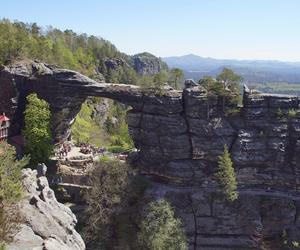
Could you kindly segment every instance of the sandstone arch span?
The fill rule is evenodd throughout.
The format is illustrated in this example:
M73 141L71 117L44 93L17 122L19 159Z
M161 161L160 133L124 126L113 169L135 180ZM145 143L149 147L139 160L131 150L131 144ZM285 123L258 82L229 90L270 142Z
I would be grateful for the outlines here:
M152 188L148 193L156 198L164 197L172 202L186 229L191 249L258 249L262 241L275 245L283 230L287 230L296 240L300 241L299 203L300 163L300 122L299 99L294 96L265 94L245 89L244 93L243 106L237 116L226 116L217 97L210 97L201 86L195 85L180 91L169 90L162 96L146 94L139 88L135 86L106 83L98 83L76 72L37 62L28 61L16 63L2 68L0 72L0 111L6 111L12 117L16 132L22 121L22 114L26 95L31 92L35 92L50 103L53 118L52 127L57 140L63 140L68 136L70 125L78 112L82 103L87 96L99 96L113 99L131 106L132 110L128 114L128 123L130 132L136 145L139 149L138 163L142 173L155 177ZM229 145L241 193L238 202L228 204L214 194L218 187L214 177L217 164L217 157L222 153L224 144ZM296 110L294 118L286 115L280 118L276 115L279 108L285 115L290 110ZM267 211L272 206L272 213Z

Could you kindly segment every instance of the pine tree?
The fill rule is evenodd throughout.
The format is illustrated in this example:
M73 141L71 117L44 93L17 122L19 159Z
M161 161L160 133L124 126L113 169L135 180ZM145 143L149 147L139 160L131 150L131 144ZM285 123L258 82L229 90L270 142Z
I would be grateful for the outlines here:
M24 113L25 115L25 127L23 133L25 140L25 153L30 155L30 161L31 165L35 167L38 163L42 163L47 162L53 150L52 141L52 137L50 129L50 118L51 114L49 108L49 104L44 100L38 98L36 94L32 94L27 97L27 102L26 108Z
M141 248L139 249L152 250L183 250L187 249L187 242L186 237L181 227L181 221L174 216L174 212L172 208L168 202L164 200L157 201L151 202L146 210L146 213L141 225L141 230L138 235L139 240Z
M219 182L220 185L223 193L227 200L232 201L236 200L238 197L237 186L237 182L231 158L227 145L224 146L224 151L223 155L219 156L218 167L218 172L216 173L216 177Z

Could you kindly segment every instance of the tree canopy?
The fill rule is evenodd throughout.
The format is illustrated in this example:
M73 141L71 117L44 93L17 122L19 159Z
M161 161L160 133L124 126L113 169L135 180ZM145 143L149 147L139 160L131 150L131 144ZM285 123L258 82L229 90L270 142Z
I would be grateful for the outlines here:
M34 167L39 163L43 163L47 162L49 158L52 153L53 148L52 143L52 136L50 128L50 120L51 114L49 108L49 104L45 100L39 99L36 94L31 94L27 96L27 103L26 108L24 112L25 117L24 119L25 125L23 133L25 140L25 153L30 155L30 164Z
M239 103L241 99L240 92L240 85L239 85L243 78L240 76L234 73L235 72L230 69L226 68L224 68L221 73L217 75L216 79L210 76L206 76L199 80L199 84L204 87L207 91L209 95L213 95L225 97L229 97L229 101L233 104L237 104Z
M238 197L237 186L237 182L234 170L233 165L228 148L225 144L223 155L219 156L218 167L218 172L216 173L216 177L221 187L221 191L224 195L227 200L232 201L236 200Z
M184 250L188 249L187 244L187 240L185 235L181 227L181 223L179 219L175 217L174 212L172 208L169 203L165 200L160 200L158 201L154 201L150 203L146 210L144 219L142 221L141 226L141 230L138 235L141 247L141 249L150 250Z
M182 70L178 68L174 68L170 70L169 75L169 82L170 86L174 87L175 89L179 89L180 87L183 83L184 75L183 70Z
M108 41L96 36L89 36L86 34L78 34L70 30L62 31L53 27L41 28L36 23L28 24L16 21L12 22L4 18L0 22L0 64L6 64L14 60L19 59L26 58L39 60L62 67L78 71L92 78L97 78L97 73L102 73L107 80L113 79L120 83L136 83L136 72L130 67L131 62L130 57L123 53L119 52L115 46ZM109 58L122 58L129 66L121 68L115 72L109 70L104 61Z
M88 220L84 229L84 238L93 245L93 249L110 249L117 242L111 242L117 222L115 218L119 215L122 210L123 206L127 206L124 200L126 196L126 188L129 184L128 171L128 166L117 160L103 159L95 166L90 175L92 188L86 195L86 199L88 206L86 211Z

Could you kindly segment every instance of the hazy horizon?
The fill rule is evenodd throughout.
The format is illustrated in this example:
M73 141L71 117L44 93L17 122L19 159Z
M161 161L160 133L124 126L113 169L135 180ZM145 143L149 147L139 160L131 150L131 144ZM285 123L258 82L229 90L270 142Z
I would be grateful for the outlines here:
M84 33L101 37L112 42L121 51L128 54L134 54L146 51L160 57L180 56L190 54L219 59L256 60L273 60L291 62L300 62L300 51L298 47L300 43L300 35L297 31L300 24L300 16L297 12L300 8L300 1L294 0L281 1L277 0L255 0L247 1L229 0L225 1L217 0L203 1L199 0L175 1L167 0L163 1L155 0L136 1L132 0L124 1L119 0L107 1L90 0L83 2L78 0L42 2L35 0L21 2L16 0L2 2L0 17L30 23L34 22L43 27L50 25L63 30L70 29L78 33Z
M259 59L251 58L253 59L245 58L223 58L207 56L204 56L193 53L187 53L189 54L177 55L165 56L161 58L178 57L182 57L191 55L196 56L203 57L201 58L208 59L224 60L228 60L245 61L272 61L277 62L294 63L300 63L300 59L297 61L292 61L276 59Z

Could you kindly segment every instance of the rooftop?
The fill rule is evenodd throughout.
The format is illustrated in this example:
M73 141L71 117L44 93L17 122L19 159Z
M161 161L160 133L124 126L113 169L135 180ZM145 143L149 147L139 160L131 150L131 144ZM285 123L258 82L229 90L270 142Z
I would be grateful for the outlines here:
M1 116L0 114L0 122L7 121L11 120L6 116L5 116L4 112Z

